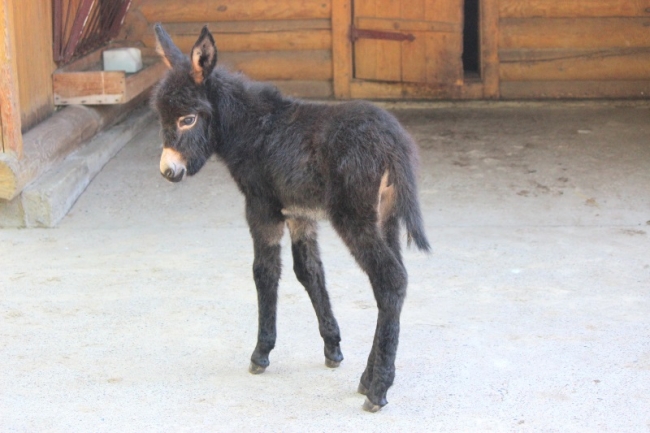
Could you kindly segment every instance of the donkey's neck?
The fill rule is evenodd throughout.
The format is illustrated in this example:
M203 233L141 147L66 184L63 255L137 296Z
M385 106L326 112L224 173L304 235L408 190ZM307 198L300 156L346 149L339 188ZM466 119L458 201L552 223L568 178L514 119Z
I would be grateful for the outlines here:
M264 123L269 121L274 115L278 115L291 105L291 100L282 96L274 86L268 84L251 81L239 74L233 74L223 69L219 68L210 76L208 97L213 106L213 119L212 123L215 151L220 157L227 161L233 158L238 158L241 152L254 146L260 139L260 133L264 133Z

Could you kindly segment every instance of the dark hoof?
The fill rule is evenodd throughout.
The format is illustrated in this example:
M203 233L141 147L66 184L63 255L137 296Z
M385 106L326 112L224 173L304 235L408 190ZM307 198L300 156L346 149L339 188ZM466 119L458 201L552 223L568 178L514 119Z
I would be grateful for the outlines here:
M337 361L326 358L325 359L325 365L329 368L336 368L340 366L341 362L342 361Z
M367 397L363 405L363 410L374 413L379 411L382 407L382 406L372 403Z
M252 374L261 374L265 372L266 367L262 367L258 365L253 362L251 362L249 368L249 372Z
M367 395L368 391L368 388L361 383L360 382L358 388L357 392L363 395Z

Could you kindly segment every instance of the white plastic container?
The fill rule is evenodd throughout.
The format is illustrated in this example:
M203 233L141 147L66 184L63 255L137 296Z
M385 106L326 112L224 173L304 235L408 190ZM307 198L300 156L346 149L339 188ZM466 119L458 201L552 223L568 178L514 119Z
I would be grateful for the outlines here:
M140 49L131 47L125 48L116 48L103 51L103 63L105 71L124 71L127 73L134 73L142 69L143 65Z

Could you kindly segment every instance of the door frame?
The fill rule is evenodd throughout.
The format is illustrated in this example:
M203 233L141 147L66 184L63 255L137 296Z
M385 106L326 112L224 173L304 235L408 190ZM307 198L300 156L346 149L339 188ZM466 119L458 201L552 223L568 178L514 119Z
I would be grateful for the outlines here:
M349 31L353 18L353 0L332 0L332 51L334 96L338 99L493 99L499 98L499 74L498 41L499 19L498 0L479 0L480 27L479 31L480 47L480 78L475 80L465 80L463 85L458 87L434 86L424 84L376 82L353 78L353 65L352 44L349 38Z

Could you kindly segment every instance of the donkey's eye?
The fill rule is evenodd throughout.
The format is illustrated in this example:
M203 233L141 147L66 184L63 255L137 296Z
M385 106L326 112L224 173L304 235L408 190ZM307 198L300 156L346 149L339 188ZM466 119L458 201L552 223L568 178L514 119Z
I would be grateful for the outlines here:
M179 128L184 129L191 127L195 124L197 117L196 115L188 115L180 118L179 117L178 124Z

